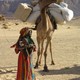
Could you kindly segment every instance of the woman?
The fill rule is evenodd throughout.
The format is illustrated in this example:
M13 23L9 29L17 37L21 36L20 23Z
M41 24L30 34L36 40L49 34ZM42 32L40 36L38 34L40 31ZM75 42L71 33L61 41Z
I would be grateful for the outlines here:
M15 52L18 53L19 53L18 61L18 65L17 76L16 80L35 80L35 76L33 70L33 66L31 60L32 55L32 51L35 51L35 45L31 37L31 35L32 31L25 27L26 28L22 28L20 31L20 36L17 42L17 43L12 46L11 45L11 49L13 47L15 47Z

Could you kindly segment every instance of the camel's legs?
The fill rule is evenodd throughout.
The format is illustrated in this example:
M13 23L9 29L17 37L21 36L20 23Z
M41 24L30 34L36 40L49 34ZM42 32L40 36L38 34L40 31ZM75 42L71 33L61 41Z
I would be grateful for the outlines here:
M48 68L46 62L47 55L47 51L49 44L51 40L50 36L48 39L47 37L47 41L44 51L45 49L44 54L44 71L48 71Z
M40 48L40 41L38 37L37 37L38 49L37 55L37 59L36 64L34 68L38 68L38 65L40 53L41 46Z
M52 49L52 45L50 40L50 47L51 59L51 65L54 65L55 64L53 60Z
M40 66L41 62L43 51L44 45L43 47L44 43L44 40L42 40L41 44L41 48L40 57L39 64Z

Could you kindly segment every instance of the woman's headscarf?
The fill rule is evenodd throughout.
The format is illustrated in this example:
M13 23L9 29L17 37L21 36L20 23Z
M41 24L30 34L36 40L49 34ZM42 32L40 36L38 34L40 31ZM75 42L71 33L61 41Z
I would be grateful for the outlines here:
M24 36L29 32L29 28L27 27L22 28L20 31L20 35L22 36Z

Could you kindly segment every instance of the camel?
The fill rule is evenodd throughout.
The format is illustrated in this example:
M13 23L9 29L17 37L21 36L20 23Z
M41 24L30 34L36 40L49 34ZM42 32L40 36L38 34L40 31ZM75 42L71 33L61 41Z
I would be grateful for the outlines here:
M36 64L34 68L38 68L38 67L41 63L42 54L44 54L44 70L42 71L49 71L46 63L47 57L47 53L48 47L49 47L51 55L51 64L54 65L53 57L52 52L52 44L51 39L52 41L52 36L55 30L55 25L56 27L55 23L56 25L55 21L53 25L52 25L49 15L47 13L47 9L49 4L54 3L54 2L60 4L58 3L65 1L63 0L39 0L39 2L38 2L40 6L41 12L40 10L41 14L41 20L39 24L37 26L37 40L38 46L37 59ZM44 43L46 39L45 47L44 48Z
M37 40L38 46L37 59L36 64L34 68L38 68L38 66L41 62L42 54L44 54L44 71L48 71L48 68L46 62L47 56L47 52L48 46L50 46L51 60L51 64L55 64L54 63L52 55L52 42L51 44L52 35L55 30L53 26L47 13L46 14L47 8L48 7L43 7L45 8L41 9L41 20L39 24L37 26ZM45 39L47 41L45 45L45 48L44 45ZM43 49L44 47L44 51L43 53Z

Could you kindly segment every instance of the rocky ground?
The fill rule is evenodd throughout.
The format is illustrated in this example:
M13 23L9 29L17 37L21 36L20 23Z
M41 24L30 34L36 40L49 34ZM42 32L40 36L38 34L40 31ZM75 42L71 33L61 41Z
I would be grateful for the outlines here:
M38 80L80 80L80 18L73 20L68 23L65 25L58 25L58 28L54 33L52 37L53 37L52 41L53 49L53 56L55 64L56 65L50 65L50 54L48 50L47 64L49 69L49 72L43 72L44 59L42 57L42 65L38 68L40 69L36 69L35 72L36 76ZM19 31L22 27L31 26L31 25L25 22L24 24L23 22L16 20L7 20L3 21L0 21L0 80L15 80L16 76L17 68L17 60L18 56L19 55L15 54L14 49L11 49L10 46L16 42L18 38L19 34ZM32 37L34 40L37 46L36 37L36 31L33 31ZM35 66L36 58L36 54L37 56L36 51L33 55L33 63Z

